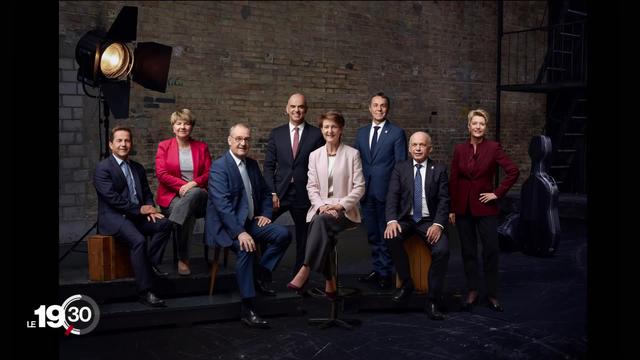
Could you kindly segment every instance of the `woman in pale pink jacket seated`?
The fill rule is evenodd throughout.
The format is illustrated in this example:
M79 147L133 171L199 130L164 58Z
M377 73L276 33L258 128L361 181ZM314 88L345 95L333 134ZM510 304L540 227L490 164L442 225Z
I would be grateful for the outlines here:
M208 196L207 189L211 158L207 144L203 142L192 139L191 134L196 121L192 112L188 109L183 109L175 112L171 115L171 125L175 137L159 143L155 163L158 182L157 201L162 211L170 220L178 225L178 273L185 276L190 275L189 256L189 249L196 218L203 217L205 213Z
M356 226L361 220L358 204L365 191L365 183L362 170L361 160L358 150L342 143L341 139L345 121L343 116L338 111L330 111L320 115L318 122L326 144L311 153L309 158L308 181L307 188L311 206L307 214L307 222L310 222L303 266L286 287L301 292L309 277L312 270L322 273L325 278L325 292L328 297L335 297L337 293L337 287L333 264L334 258L329 255L336 242L335 235L343 230Z

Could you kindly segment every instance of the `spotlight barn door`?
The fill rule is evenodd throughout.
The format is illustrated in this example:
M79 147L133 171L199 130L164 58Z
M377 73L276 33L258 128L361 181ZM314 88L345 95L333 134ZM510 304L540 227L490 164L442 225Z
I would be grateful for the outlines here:
M172 47L153 42L140 42L135 49L134 54L135 59L132 73L133 77L133 81L148 89L165 93L166 89L172 51Z
M125 81L109 82L104 83L101 87L105 98L111 112L116 119L124 119L129 117L129 108L130 86L130 80Z
M170 63L172 52L172 47L153 42L131 43L136 42L138 7L124 6L107 33L100 29L89 30L79 41L76 47L76 60L79 66L78 73L78 81L91 87L99 87L104 95L105 102L116 119L129 118L129 104L131 81L136 82L145 88L160 92L166 91ZM130 52L132 46L136 46L132 56ZM105 127L108 127L108 116L105 122Z
M107 34L106 38L114 41L125 42L131 42L136 40L137 34L137 23L138 7L124 6L111 26Z

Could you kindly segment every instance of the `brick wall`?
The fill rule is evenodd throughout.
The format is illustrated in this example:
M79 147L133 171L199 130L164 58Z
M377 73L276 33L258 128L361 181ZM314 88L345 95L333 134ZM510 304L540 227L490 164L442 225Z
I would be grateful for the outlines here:
M310 108L307 118L314 121L323 110L338 109L346 116L345 142L352 144L356 128L369 122L368 101L371 94L382 90L392 98L390 118L411 133L422 128L432 132L435 147L432 158L449 163L454 144L467 139L466 114L470 108L484 107L494 116L496 101L496 2L136 2L125 3L139 7L137 41L156 41L174 48L167 93L152 92L133 83L131 93L130 117L122 121L111 120L112 126L119 122L134 129L134 157L154 176L154 159L157 143L171 136L168 116L177 108L189 107L199 117L193 135L208 143L215 158L227 149L226 137L229 126L241 120L253 126L253 157L262 160L269 130L287 120L283 109L290 94L299 91L306 95ZM95 191L91 182L94 167L101 151L97 101L86 96L75 80L75 44L84 33L96 27L108 28L125 2L62 2L59 7L60 63L60 242L71 242L96 221ZM504 93L502 100L501 140L506 150L523 172L519 185L529 173L528 143L531 136L540 133L544 123L545 99L543 95ZM542 19L545 2L506 2L505 28L509 29L537 26Z

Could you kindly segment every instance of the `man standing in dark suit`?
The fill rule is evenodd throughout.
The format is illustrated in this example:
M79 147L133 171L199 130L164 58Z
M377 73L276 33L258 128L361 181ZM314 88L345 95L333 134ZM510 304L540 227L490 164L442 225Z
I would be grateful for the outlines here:
M429 270L429 287L425 309L428 316L434 320L443 320L444 316L438 309L438 301L442 293L449 256L448 239L443 230L448 217L449 207L448 178L446 166L435 162L427 157L432 149L431 137L426 132L415 132L409 140L409 152L412 159L401 162L396 165L391 176L386 202L386 213L387 225L383 236L388 241L391 254L402 285L392 296L393 302L404 302L414 290L407 254L402 243L415 233L422 238L431 251L432 263Z
M126 242L131 249L131 261L141 302L146 305L157 307L165 306L164 301L159 298L151 291L154 275L163 277L169 275L156 268L161 261L171 228L171 222L167 219L156 209L143 166L137 162L129 160L128 156L133 146L131 130L125 127L116 127L111 131L109 143L112 155L101 161L97 164L94 176L94 185L97 192L98 202L98 233L105 235L111 235L118 241ZM151 236L148 250L145 236Z
M307 106L304 95L297 93L290 96L285 110L289 119L288 123L272 130L268 141L264 164L264 176L272 197L274 221L285 212L289 211L295 225L296 257L293 273L297 273L301 266L304 258L308 227L306 220L306 214L311 205L308 196L306 186L309 157L310 153L324 144L324 139L319 129L305 121Z
M389 98L382 93L378 93L371 98L369 109L372 116L372 123L358 129L354 146L360 153L366 185L366 192L361 201L364 222L367 228L368 240L371 247L373 268L371 272L358 280L365 282L377 283L379 288L386 289L391 287L392 262L383 235L385 228L385 197L387 193L390 175L396 163L406 159L407 145L404 130L393 124L386 118L390 105Z
M291 240L288 230L283 226L271 223L272 209L272 199L257 162L247 156L250 147L251 131L247 125L237 124L231 127L228 138L230 150L211 164L208 188L209 195L205 223L206 242L210 246L230 247L237 254L236 267L236 274L242 301L242 322L250 327L267 328L269 324L257 315L253 301L256 289L263 294L274 296L275 292L267 287L266 279L270 278L272 273L284 254ZM262 254L254 279L254 253L256 249L256 240L262 244Z

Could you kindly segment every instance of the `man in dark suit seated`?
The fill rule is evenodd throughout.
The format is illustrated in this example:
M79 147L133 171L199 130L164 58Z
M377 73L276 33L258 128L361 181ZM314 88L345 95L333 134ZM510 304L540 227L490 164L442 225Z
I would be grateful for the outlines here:
M400 162L396 165L391 176L386 201L386 215L387 225L383 236L388 242L389 247L398 275L403 285L392 294L393 302L404 302L414 290L407 255L402 242L414 234L418 234L425 241L425 245L431 249L432 262L429 272L429 287L425 309L428 316L434 320L443 320L445 316L438 310L438 302L442 293L449 256L448 239L443 230L449 211L448 177L446 166L435 162L427 157L433 148L430 135L424 132L415 132L409 140L409 152L412 159Z
M296 253L296 260L292 270L294 274L298 272L304 259L308 227L306 220L307 212L311 205L306 188L309 157L310 153L324 144L324 139L319 129L305 121L307 105L304 95L297 93L290 96L285 110L288 116L288 123L272 130L268 141L264 164L264 176L272 196L274 221L285 212L289 211L295 225Z
M263 177L257 162L247 156L250 148L251 129L246 124L237 124L231 127L228 138L230 150L211 164L208 188L209 196L205 221L207 245L212 246L230 247L237 254L236 273L239 289L242 299L242 322L250 327L267 328L269 324L257 315L253 301L256 289L263 294L274 296L276 291L268 288L266 279L271 278L271 274L283 256L291 240L288 230L283 226L271 223L272 209L272 197ZM262 254L254 276L254 253L256 249L256 241L261 242Z
M133 146L131 130L125 127L116 127L111 131L109 143L112 155L101 161L97 164L94 176L94 185L97 192L98 202L98 233L105 235L111 235L118 241L126 242L131 250L131 261L141 302L146 305L157 307L165 306L164 301L151 292L154 276L164 277L168 275L157 268L162 259L163 252L170 235L171 222L163 216L155 206L152 193L149 186L144 167L139 163L129 160L128 156ZM151 236L148 250L145 236Z

